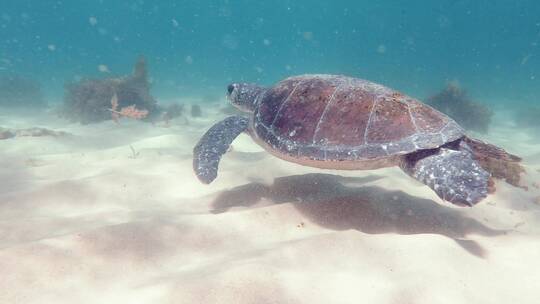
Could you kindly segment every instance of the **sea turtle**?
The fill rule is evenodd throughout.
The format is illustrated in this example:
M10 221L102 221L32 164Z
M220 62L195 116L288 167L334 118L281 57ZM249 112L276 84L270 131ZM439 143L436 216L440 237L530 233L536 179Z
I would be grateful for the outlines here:
M520 159L492 145L467 137L462 129L453 119L413 98L379 84L360 79L337 75L310 74L288 78L268 88L248 83L234 83L228 86L228 100L241 111L250 113L249 117L239 116L230 116L211 127L202 137L194 149L193 167L198 178L205 184L211 183L217 176L219 161L235 138L242 132L249 134L253 140L273 155L288 161L317 168L350 170L364 170L398 166L409 175L433 189L442 199L461 206L472 206L486 197L492 185L489 165L482 167L485 162L479 160L491 157L506 158L519 162Z

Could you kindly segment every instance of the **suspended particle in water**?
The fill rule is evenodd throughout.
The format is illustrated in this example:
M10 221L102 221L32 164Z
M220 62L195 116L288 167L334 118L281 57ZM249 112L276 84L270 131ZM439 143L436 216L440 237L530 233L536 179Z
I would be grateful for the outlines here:
M179 23L176 19L172 19L171 21L173 26L176 27L180 26L179 25Z
M290 65L286 65L285 68L288 72L289 71L293 69L292 68Z
M520 63L520 65L524 65L528 62L529 58L533 55L529 53L530 54L525 55L522 59Z
M313 39L313 32L307 31L305 32L303 32L302 35L304 39L309 41Z
M230 8L226 7L220 7L218 11L218 15L221 17L230 17L232 14L232 12Z
M192 56L189 55L185 57L185 63L190 64L194 63L193 62L193 60Z
M56 50L56 46L54 44L50 44L46 47L51 51L55 51Z
M91 16L90 18L89 16L89 21L90 25L95 26L98 22L96 17Z
M110 71L107 65L101 64L99 65L98 66L98 70L103 73L110 73Z
M410 46L413 46L415 43L415 39L413 37L409 36L407 37L402 41L406 44Z
M237 39L233 36L229 34L227 34L223 36L222 41L222 45L226 48L233 50L237 49L238 45L238 43Z
M263 26L265 22L264 18L260 17L258 18L254 21L252 25L253 29L255 29L255 30L259 29Z
M387 50L386 46L381 44L381 46L380 44L377 48L377 53L382 54L386 53L386 49Z
M440 28L449 28L447 27L451 26L451 20L446 16L442 15L438 17L437 22Z
M264 39L263 42L263 43L265 46L269 46L271 43L272 42L268 39Z
M258 66L254 67L254 68L258 73L262 73L264 70L264 69Z

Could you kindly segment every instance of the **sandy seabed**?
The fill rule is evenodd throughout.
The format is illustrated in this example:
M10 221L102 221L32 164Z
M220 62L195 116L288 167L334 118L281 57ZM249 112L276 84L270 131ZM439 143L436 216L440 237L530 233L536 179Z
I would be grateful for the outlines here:
M192 173L192 149L197 140L210 125L223 117L215 105L206 107L204 118L173 121L169 127L127 120L89 125L69 124L51 114L28 116L0 112L0 126L11 128L42 127L69 132L67 137L17 137L0 141L0 303L393 303L539 303L540 290L540 190L532 186L526 191L498 181L497 192L473 208L460 208L441 201L429 188L408 177L397 168L368 171L324 171L284 162L263 151L244 134L234 142L232 151L224 156L217 181L209 185L202 185ZM498 116L489 135L480 137L523 157L529 185L540 180L540 138L534 138L534 131L524 131Z

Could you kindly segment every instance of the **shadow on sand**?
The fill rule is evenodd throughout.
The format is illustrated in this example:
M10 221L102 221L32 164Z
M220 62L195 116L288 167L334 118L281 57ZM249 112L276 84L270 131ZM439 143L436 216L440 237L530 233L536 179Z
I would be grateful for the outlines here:
M323 227L339 231L353 229L371 234L391 233L404 234L438 234L451 238L467 251L475 256L482 258L486 257L486 252L476 241L465 239L468 234L477 234L485 236L494 236L506 233L501 230L494 230L471 218L466 217L457 209L443 206L431 200L415 197L400 191L391 191L375 186L361 186L364 184L379 179L378 175L356 178L325 174L305 174L276 178L271 186L260 183L251 183L220 193L213 203L213 213L219 213L226 212L230 207L241 206L247 207L255 204L262 198L266 198L277 204L282 203L291 203L312 222Z

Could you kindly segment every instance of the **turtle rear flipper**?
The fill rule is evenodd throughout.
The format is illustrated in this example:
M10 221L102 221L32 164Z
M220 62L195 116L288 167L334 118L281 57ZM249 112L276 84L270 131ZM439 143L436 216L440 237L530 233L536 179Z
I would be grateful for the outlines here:
M521 181L522 174L526 171L520 163L522 159L505 151L505 150L490 144L480 141L480 140L464 137L463 142L465 142L470 148L474 158L479 164L495 178L503 179L508 183L517 187L525 187L520 183Z
M472 206L479 202L487 196L490 180L490 174L481 167L473 158L472 154L465 149L455 150L444 148L420 151L405 156L401 165L402 169L411 176L433 189L439 197L456 205L461 206Z
M200 181L206 184L211 183L217 176L217 172L220 160L223 154L226 153L230 145L236 137L247 129L250 120L241 116L231 116L213 125L203 136L194 148L193 152L194 156L193 161L193 167L196 174Z

